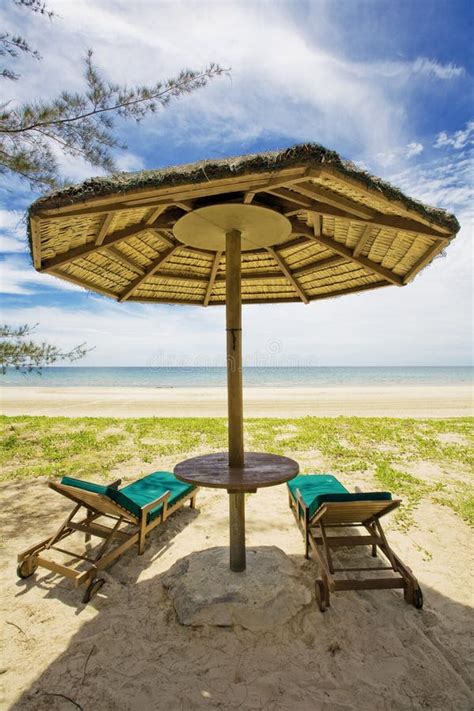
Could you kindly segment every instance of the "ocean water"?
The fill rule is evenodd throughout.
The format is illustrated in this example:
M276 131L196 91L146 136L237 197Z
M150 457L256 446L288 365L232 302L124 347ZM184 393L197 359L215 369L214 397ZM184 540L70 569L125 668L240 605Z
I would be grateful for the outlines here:
M245 387L338 387L361 386L398 386L402 385L423 386L468 385L473 383L473 368L468 366L448 367L419 367L254 367L244 368L243 378ZM200 387L220 387L226 385L226 371L223 367L86 367L45 367L41 373L22 374L15 371L9 371L0 378L0 386L47 387L136 387L159 388Z

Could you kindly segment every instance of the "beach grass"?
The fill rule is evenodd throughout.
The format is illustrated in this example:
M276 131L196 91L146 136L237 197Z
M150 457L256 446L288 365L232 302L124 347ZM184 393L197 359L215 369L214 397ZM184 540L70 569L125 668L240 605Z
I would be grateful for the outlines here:
M472 477L474 466L474 418L417 419L341 417L335 418L306 417L295 419L246 419L246 450L265 451L292 456L300 462L302 473L326 471L342 475L346 481L363 479L365 485L390 491L405 500L397 519L399 525L407 528L413 524L416 507L426 498L449 507L459 516L474 526L474 483ZM37 477L57 478L66 474L78 477L104 479L117 467L129 462L132 475L141 465L156 464L160 457L181 459L198 453L226 449L227 421L222 418L138 418L134 419L1 416L0 421L1 451L1 480L25 480Z

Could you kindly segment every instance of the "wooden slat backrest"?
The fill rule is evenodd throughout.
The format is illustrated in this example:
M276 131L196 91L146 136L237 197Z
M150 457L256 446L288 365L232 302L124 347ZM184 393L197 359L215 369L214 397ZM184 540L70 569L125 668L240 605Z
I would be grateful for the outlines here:
M310 520L310 524L314 524L320 521L324 523L363 523L369 521L373 518L379 518L400 506L401 500L380 500L382 501L358 500L360 501L340 502L328 502L323 504L316 512Z
M84 490L77 487L54 483L50 482L49 485L53 490L57 491L73 501L81 504L94 511L107 515L120 516L134 523L138 523L139 519L118 505L107 497L100 494Z

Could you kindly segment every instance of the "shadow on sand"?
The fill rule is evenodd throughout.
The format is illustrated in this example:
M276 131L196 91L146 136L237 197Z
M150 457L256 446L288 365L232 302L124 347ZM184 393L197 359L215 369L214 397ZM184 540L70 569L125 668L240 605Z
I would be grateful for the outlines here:
M173 539L191 523L198 516L199 511L187 505L176 512L162 525L152 531L147 538L145 552L138 557L135 546L126 552L104 571L100 572L100 577L106 577L106 584L128 586L132 589L141 573L149 568L150 564L165 554L173 545ZM38 588L46 590L45 599L53 598L73 607L78 616L87 608L82 599L85 589L85 584L74 590L72 584L54 573L39 568L34 575L29 578L17 581L17 592L15 597L26 595L33 588ZM74 533L67 541L68 548L77 552L84 550L83 536L79 533ZM87 544L87 554L94 558L94 550L99 548L103 541L96 539L92 539L96 544ZM87 569L89 566L80 562L73 567L78 570ZM74 564L74 559L69 556L65 558ZM108 598L106 589L103 597ZM93 604L94 599L88 604Z
M405 604L399 590L334 593L331 607L323 616L313 601L288 622L265 632L252 632L239 627L187 627L179 624L172 604L163 585L164 572L143 580L149 565L173 546L173 537L184 530L196 513L187 507L171 518L158 537L152 536L143 557L128 554L120 559L107 576L107 583L85 610L78 593L65 585L48 586L45 579L18 584L18 594L27 598L32 585L45 584L48 591L45 597L53 597L85 614L83 623L72 637L65 628L63 651L10 708L36 710L74 709L106 711L178 711L204 708L318 711L440 709L470 709L469 678L462 650L468 651L470 609L423 585L426 606L421 612ZM312 587L317 570L316 565L300 556L290 556L299 568L304 581Z

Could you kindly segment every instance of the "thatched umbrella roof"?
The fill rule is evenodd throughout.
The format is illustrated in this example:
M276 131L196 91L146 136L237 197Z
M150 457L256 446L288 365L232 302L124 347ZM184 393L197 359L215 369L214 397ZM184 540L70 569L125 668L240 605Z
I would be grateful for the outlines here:
M79 185L58 191L36 201L29 210L30 244L35 267L121 301L221 305L225 303L225 249L193 246L180 240L180 232L174 225L189 213L216 204L248 204L267 208L289 219L288 237L277 243L242 251L242 303L309 301L390 285L404 286L446 246L460 228L455 216L412 200L397 189L342 160L336 153L310 143L280 151L196 163L158 170L127 173L90 179Z

